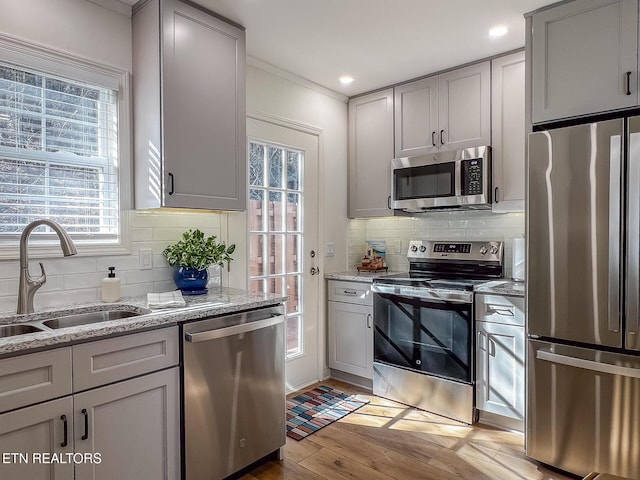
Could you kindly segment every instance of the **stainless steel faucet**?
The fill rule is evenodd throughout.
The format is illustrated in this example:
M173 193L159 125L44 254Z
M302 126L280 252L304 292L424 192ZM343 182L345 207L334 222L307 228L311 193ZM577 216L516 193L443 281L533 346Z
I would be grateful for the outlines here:
M33 313L34 309L33 304L33 299L36 292L46 281L46 276L42 261L39 263L41 271L41 276L35 279L30 276L28 268L28 249L27 247L29 235L33 229L41 225L46 225L53 229L59 237L60 243L64 256L76 255L77 251L71 237L63 229L60 225L53 221L44 219L34 221L27 225L22 233L20 241L20 274L18 298L17 314Z

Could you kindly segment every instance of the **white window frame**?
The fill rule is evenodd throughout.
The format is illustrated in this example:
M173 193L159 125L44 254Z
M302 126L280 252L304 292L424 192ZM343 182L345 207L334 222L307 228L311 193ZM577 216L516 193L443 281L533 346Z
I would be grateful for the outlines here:
M118 241L106 243L98 240L76 243L79 255L87 256L128 254L132 251L129 226L129 212L132 207L131 110L131 78L128 72L76 57L35 44L0 34L0 59L8 63L62 77L112 89L118 91L118 157L117 161L118 175L119 230ZM43 258L60 255L60 248L58 240L37 240L32 236L29 243L29 256L35 258ZM0 239L0 259L19 259L19 240Z

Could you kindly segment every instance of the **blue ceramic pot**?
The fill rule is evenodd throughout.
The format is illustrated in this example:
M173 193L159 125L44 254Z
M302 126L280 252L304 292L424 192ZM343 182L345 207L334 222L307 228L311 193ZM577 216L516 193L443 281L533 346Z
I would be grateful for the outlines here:
M174 271L173 278L176 285L181 291L183 295L193 295L206 294L208 290L206 287L208 280L208 271L206 268L201 270L179 266L175 266Z

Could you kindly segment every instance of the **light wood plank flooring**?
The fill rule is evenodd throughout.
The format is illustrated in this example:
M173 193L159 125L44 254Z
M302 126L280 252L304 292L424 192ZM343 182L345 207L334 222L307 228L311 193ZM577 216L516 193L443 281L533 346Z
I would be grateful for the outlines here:
M348 393L356 393L369 399L370 403L353 413L298 442L288 437L282 462L270 461L241 477L241 480L411 480L415 479L454 480L568 480L573 478L551 470L526 458L524 454L523 435L480 425L470 426L375 396L362 389L334 380L320 382Z

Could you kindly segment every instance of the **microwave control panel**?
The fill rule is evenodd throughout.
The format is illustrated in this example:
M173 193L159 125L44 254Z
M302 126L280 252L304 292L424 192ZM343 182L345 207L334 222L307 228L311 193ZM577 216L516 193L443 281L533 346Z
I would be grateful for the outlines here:
M461 191L462 195L483 195L483 177L482 158L477 158L475 159L466 159L461 161L462 173Z

